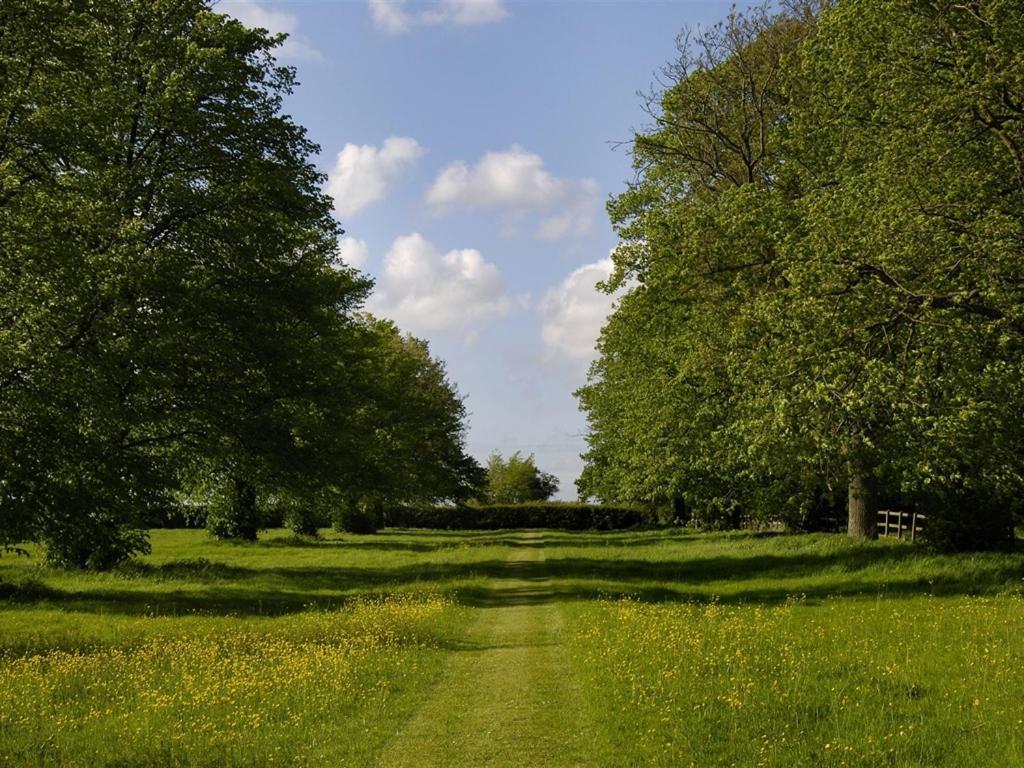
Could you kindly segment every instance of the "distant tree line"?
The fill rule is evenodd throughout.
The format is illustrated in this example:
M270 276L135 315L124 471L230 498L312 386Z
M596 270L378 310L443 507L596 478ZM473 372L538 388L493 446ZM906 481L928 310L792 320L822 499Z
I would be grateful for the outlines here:
M315 518L372 511L385 502L459 500L478 492L483 470L464 450L464 404L426 344L361 311L372 282L338 258L340 229L311 158L319 149L281 109L294 84L294 70L277 65L272 52L283 40L214 12L206 0L6 0L0 7L0 546L28 540L44 542L52 563L103 568L147 547L144 529L156 517L201 506L215 535L255 539L262 507L284 508L294 529L308 532Z
M832 515L842 515L851 537L873 537L878 504L926 512L931 540L947 548L1010 546L1024 478L1024 20L1019 3L985 0L837 0L765 6L680 37L680 57L649 104L652 123L631 142L637 178L608 207L620 240L607 290L628 289L600 336L598 358L578 396L590 423L586 467L577 485L583 498L673 505L680 517L715 525L780 519L796 528L813 527Z

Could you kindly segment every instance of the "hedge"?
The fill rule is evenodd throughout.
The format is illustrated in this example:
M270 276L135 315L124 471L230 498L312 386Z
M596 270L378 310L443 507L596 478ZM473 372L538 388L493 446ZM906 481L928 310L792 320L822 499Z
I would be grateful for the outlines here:
M652 527L660 524L655 510L633 507L571 503L538 502L512 505L452 506L399 506L385 510L384 522L387 527L462 530L490 530L524 528L545 528L575 531L592 530L617 530L641 527Z

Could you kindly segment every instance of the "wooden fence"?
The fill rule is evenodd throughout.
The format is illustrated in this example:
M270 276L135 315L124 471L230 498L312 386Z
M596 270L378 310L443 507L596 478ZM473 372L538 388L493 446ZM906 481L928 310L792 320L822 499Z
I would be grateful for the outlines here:
M894 535L898 538L902 538L904 532L909 532L910 540L914 541L917 535L923 528L923 522L927 519L925 515L914 512L906 512L887 510L878 511L879 522L878 520L879 535L888 537Z

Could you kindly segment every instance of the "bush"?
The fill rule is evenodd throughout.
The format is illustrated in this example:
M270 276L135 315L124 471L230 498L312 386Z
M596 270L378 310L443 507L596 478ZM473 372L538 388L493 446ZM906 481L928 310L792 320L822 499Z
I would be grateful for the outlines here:
M818 487L810 490L794 493L786 499L780 507L779 520L787 530L795 532L839 532L845 530L847 522L847 501L845 489L833 490Z
M365 501L357 504L346 505L338 508L334 516L334 529L343 532L355 534L375 534L384 523L384 518L382 506L379 502L371 501Z
M702 505L693 507L690 524L699 530L716 531L735 530L741 528L744 520L743 509L739 503L733 500L719 499L714 499Z
M73 530L64 529L53 535L45 535L42 540L46 548L46 562L56 567L106 571L127 560L135 553L149 553L150 547L145 531L120 524L115 521L93 518L83 521Z
M378 521L374 515L366 510L354 509L345 509L338 513L334 521L334 529L340 532L356 534L375 534L379 527Z
M546 528L575 531L590 530L619 530L640 527L656 527L659 523L657 513L652 509L621 506L549 502L535 502L526 504L466 506L429 506L423 507L401 506L388 509L384 518L385 524L392 527L447 529L458 530L491 530L521 528Z
M933 490L918 499L917 508L927 515L922 535L926 543L933 549L944 552L979 551L1008 551L1014 547L1014 509L1006 500L978 491L961 487L953 489Z
M319 529L327 524L324 515L317 511L308 507L295 507L284 513L283 520L293 533L300 536L317 536Z
M255 486L248 482L240 479L233 479L229 486L216 495L209 507L206 522L207 530L215 537L221 539L236 539L255 541L262 523L257 506L257 495Z
M228 498L214 497L206 500L210 503L197 503L191 500L187 502L163 507L152 514L148 521L148 527L159 529L200 529L208 527L208 518L214 520L213 524L219 528L224 526L231 510L224 507L231 502ZM296 525L306 525L305 520L312 521L317 528L325 527L331 523L326 515L275 503L257 504L256 515L258 530L290 527L297 533Z

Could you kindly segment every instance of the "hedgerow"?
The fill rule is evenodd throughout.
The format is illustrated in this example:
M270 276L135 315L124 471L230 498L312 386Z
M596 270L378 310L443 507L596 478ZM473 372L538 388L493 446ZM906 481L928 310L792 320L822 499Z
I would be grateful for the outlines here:
M616 530L640 527L652 527L659 524L658 514L652 509L638 507L561 502L535 502L519 504L501 505L396 506L385 510L385 524L390 527L447 529L460 530L490 530L520 528L542 528L568 530Z

